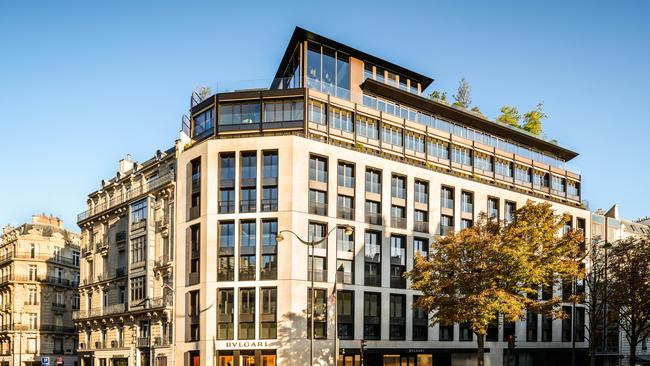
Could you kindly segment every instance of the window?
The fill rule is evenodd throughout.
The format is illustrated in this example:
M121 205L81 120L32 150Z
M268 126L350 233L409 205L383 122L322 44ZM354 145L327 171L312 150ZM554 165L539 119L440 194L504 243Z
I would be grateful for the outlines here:
M278 207L278 151L263 151L263 168L262 184L263 194L261 203L263 212L277 211Z
M338 162L338 186L343 187L350 188L354 188L354 166L351 164L343 162Z
M311 155L309 163L309 179L320 182L327 183L327 158Z
M570 342L571 340L572 317L572 308L569 306L562 306L562 311L566 314L566 318L562 319L562 327L561 331L562 337L562 342Z
M440 235L444 236L445 235L452 233L454 230L453 217L451 216L445 215L441 215L440 230Z
M496 198L489 197L488 200L487 214L489 219L499 220L499 200Z
M337 259L337 273L336 271L337 277L337 283L350 284L354 284L354 261L352 260Z
M241 168L240 181L241 187L240 196L240 212L244 213L247 212L255 212L256 210L257 195L256 191L257 179L257 157L256 152L243 152L241 155Z
M326 224L314 222L309 222L308 231L308 237L310 242L318 241L324 238L327 234L327 228ZM326 240L325 242L315 246L317 248L322 248L326 249L327 245Z
M464 213L468 213L473 215L473 193L465 191L461 191L461 211Z
M232 153L223 153L219 155L219 207L218 209L219 213L235 213L235 155Z
M530 310L527 310L526 321L526 342L537 342L538 324L538 314Z
M408 133L406 135L406 149L409 150L413 151L416 153L424 153L425 148L424 137L419 135Z
M390 303L389 312L390 316L389 331L389 338L392 340L405 340L405 327L406 299L405 295L390 294Z
M395 198L406 199L406 178L402 176L399 176L393 175L391 181L391 195Z
M392 288L406 288L406 281L403 276L405 271L406 259L406 238L403 236L392 235L390 238L390 261L391 265L390 270L390 283Z
M342 219L353 220L355 216L354 213L354 197L339 194L337 197L337 217Z
M234 309L234 289L217 289L218 293L217 297L218 305L217 309L218 313L217 320L217 338L220 340L230 340L234 339L234 325L233 321Z
M507 178L512 178L512 163L504 160L498 159L497 158L495 166L496 174Z
M552 176L551 179L551 187L552 193L562 195L566 192L566 180L563 178L556 176Z
M187 311L187 323L189 323L187 329L188 333L187 334L188 341L198 341L200 334L200 291L198 290L188 292Z
M329 48L310 42L308 46L307 59L307 83L309 88L317 90L346 99L350 98L349 91L350 85L350 75L349 56Z
M218 251L217 274L217 279L221 281L234 281L234 273L235 261L234 256L235 234L235 229L234 222L230 221L219 222L218 231Z
M80 252L78 251L73 251L72 254L72 261L73 265L79 267L80 265Z
M199 217L200 213L200 188L201 184L200 162L200 158L196 158L190 162L191 176L191 192L189 215L189 220Z
M354 232L349 235L345 235L345 227L337 227L336 233L337 237L337 250L341 252L354 252Z
M239 290L239 317L238 338L243 340L255 338L255 288L243 288Z
M574 334L576 342L583 342L585 339L585 307L576 307L576 311L575 315L576 317Z
M145 276L141 276L140 277L132 278L130 281L131 299L132 303L134 301L143 300L145 297Z
M255 124L260 123L260 105L258 101L254 102L240 103L223 103L219 105L219 125L221 126L247 124Z
M38 303L37 300L37 292L36 288L30 288L28 291L28 304L35 305Z
M244 281L255 280L256 270L256 224L255 220L242 220L240 223L240 248L239 271L239 280Z
M327 258L319 256L313 256L313 258L310 256L307 261L308 265L308 280L311 281L313 274L315 282L327 282ZM312 264L314 268L312 269Z
M462 147L454 145L452 147L452 162L467 166L472 166L472 160L471 149Z
M469 219L461 219L461 230L473 227L473 220Z
M379 171L367 169L366 172L365 188L367 193L368 192L377 194L381 194L381 172Z
M537 188L544 188L549 187L549 182L548 173L545 173L534 170L532 178L533 178L533 185Z
M310 339L313 333L314 339L327 339L327 290L323 289L314 289L313 294L311 289L308 287L307 296L307 333ZM313 300L314 306L313 310L314 320L314 330L312 333L311 324L311 306Z
M190 250L189 256L190 260L189 267L189 271L190 275L194 274L198 282L198 275L200 271L200 224L195 224L190 227L190 244L188 249Z
M353 131L353 125L352 112L342 109L335 107L330 107L330 123L332 128L342 130L342 131L352 133Z
M391 226L395 228L400 228L405 229L406 227L406 210L403 206L393 205L391 207Z
M313 189L309 189L309 213L314 214L327 216L327 192Z
M441 205L443 209L449 209L453 211L454 209L454 192L453 188L446 187L442 187L441 192Z
M507 223L511 223L514 221L516 209L516 203L511 201L506 201L505 204L505 219Z
M378 140L378 121L374 119L357 114L356 118L357 124L357 137L364 137L368 139L374 140Z
M55 354L63 354L63 339L59 338L53 338L53 350Z
M261 299L260 308L260 339L273 339L277 338L277 323L276 319L277 307L277 292L276 288L260 288L260 295Z
M133 204L132 203L131 210L131 224L132 226L146 221L147 215L147 203L146 199Z
M291 121L300 121L304 120L303 107L303 101L298 99L293 100L267 101L264 102L264 123Z
M134 264L146 261L146 236L142 236L131 240L131 249L130 247L131 255L131 263Z
M459 324L459 341L472 341L473 339L473 333L470 327L470 323L463 323Z
M449 143L439 140L427 140L427 147L428 155L432 156L432 157L445 160L449 160Z
M192 132L192 138L196 139L212 133L214 125L213 112L211 108L206 111L194 116L194 128Z
M316 124L325 126L327 124L325 110L326 112L326 105L319 101L311 100L310 98L309 103L309 121Z
M439 341L453 341L454 333L454 328L453 324L447 324L439 323Z
M277 279L277 243L276 238L278 229L277 227L277 219L264 219L262 222L262 259L260 276L261 280L273 280Z
M426 211L418 210L414 210L414 230L417 231L421 232L425 232L425 233L429 231L428 226L428 212Z
M515 179L520 182L523 183L527 184L531 183L532 178L531 177L530 169L527 167L520 165L516 164L515 167Z
M403 145L403 136L402 129L388 125L382 125L382 142L393 145L393 146L402 147Z
M365 260L364 269L364 282L365 286L381 286L381 237L379 232L373 231L368 231L365 233L364 256Z
M549 317L542 316L542 337L541 341L544 342L551 342L552 340L552 332L553 318Z
M428 204L428 182L416 180L414 186L414 198L415 202L419 203Z
M338 334L339 339L349 340L354 339L354 291L337 291L336 306L337 306Z
M494 168L493 163L493 159L492 157L485 154L480 153L476 153L475 158L475 163L476 168L482 170L486 172L492 172Z
M381 294L372 292L364 292L364 324L363 337L364 339L375 340L381 339Z
M428 257L429 247L428 240L424 238L417 238L417 237L413 239L413 245L414 257L419 254L420 255L424 257Z

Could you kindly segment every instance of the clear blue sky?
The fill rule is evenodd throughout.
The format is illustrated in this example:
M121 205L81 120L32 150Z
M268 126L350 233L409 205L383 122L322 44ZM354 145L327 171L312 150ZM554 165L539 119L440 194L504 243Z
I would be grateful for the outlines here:
M550 2L450 1L394 2L328 1L264 2L232 1L225 5L216 2L126 1L15 1L0 2L0 123L4 143L0 159L0 224L24 222L35 212L60 214L68 228L75 228L76 214L84 209L87 194L98 188L101 180L115 175L118 160L128 152L142 162L159 149L170 147L178 136L181 115L187 111L191 91L199 85L227 81L272 78L293 28L298 25L435 78L434 88L454 92L461 77L466 77L472 86L472 102L493 118L503 104L511 104L527 111L543 100L549 119L545 125L545 134L581 154L570 164L583 174L583 197L595 208L621 203L624 217L635 218L650 214L648 149L650 126L647 108L650 97L650 1L560 1Z

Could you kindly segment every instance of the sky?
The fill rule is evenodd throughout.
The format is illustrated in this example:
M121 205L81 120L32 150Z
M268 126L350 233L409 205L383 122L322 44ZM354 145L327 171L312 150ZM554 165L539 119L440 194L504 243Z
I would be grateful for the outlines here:
M272 78L295 26L300 26L436 79L432 88L454 93L462 76L470 82L472 102L487 115L496 118L502 105L513 105L526 112L542 102L549 117L543 126L546 136L581 154L567 165L582 175L583 196L592 210L620 204L623 217L633 219L650 215L648 144L650 125L647 108L650 97L650 2L641 0L603 1L355 1L232 1L228 2L200 1L4 1L0 1L0 127L3 151L0 155L0 224L21 224L40 212L61 216L69 229L76 229L76 214L84 210L87 194L99 188L101 180L115 176L119 159L130 153L137 161L145 161L159 149L170 148L178 137L182 115L188 113L190 93L200 85Z

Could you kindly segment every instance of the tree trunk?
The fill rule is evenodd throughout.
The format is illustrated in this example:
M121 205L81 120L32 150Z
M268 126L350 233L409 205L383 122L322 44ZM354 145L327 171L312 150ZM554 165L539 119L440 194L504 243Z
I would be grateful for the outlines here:
M484 366L484 341L485 335L483 334L476 334L477 338L477 366Z
M638 337L629 337L629 350L630 348L629 365L631 366L635 366L636 354L636 349L638 342Z

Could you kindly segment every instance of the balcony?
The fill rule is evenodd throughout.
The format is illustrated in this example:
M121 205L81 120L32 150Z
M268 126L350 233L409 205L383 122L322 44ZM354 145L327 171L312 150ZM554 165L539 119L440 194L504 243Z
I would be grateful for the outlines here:
M429 233L429 222L423 221L415 221L414 224L414 231L425 233Z
M327 215L327 204L323 203L316 203L310 202L309 205L309 213L312 214L320 215L325 216Z
M115 234L115 243L119 245L120 244L124 244L126 241L126 231L120 231Z
M449 235L454 233L454 227L452 226L445 226L441 225L439 234L440 236L444 236Z
M365 219L366 223L377 225L382 225L382 217L380 213L370 212L365 212Z
M108 242L106 241L101 241L94 244L95 250L97 253L103 252L108 250Z
M354 209L349 207L338 207L337 210L337 217L341 219L352 220L354 220Z
M133 187L126 191L126 193L113 198L107 202L99 204L77 215L77 223L88 219L93 216L126 203L130 201L153 191L174 181L175 177L173 172L168 173L163 175L149 180L144 184Z
M220 281L234 281L234 270L221 270L217 272L217 280Z
M391 227L396 228L402 229L406 229L406 218L402 217L393 217L395 216L391 217Z
M364 285L367 286L377 286L377 287L381 286L381 275L377 274L365 274L364 277Z
M405 289L406 287L406 279L400 276L391 276L390 279L390 287L393 288Z
M308 280L311 281L312 279L312 271L313 273L313 281L318 282L327 282L327 270L321 269L314 269L313 271L311 270L308 271Z
M52 306L53 310L64 310L66 308L66 304L65 303L53 302L52 301Z
M147 220L146 219L142 219L140 220L132 223L131 226L131 231L134 231L145 228L147 224Z
M278 203L277 199L262 199L261 202L261 211L264 212L273 212L278 210Z
M235 211L235 202L233 201L220 201L218 204L218 212L221 214L234 213Z
M260 280L276 280L277 278L277 268L262 268L260 271Z
M159 268L164 267L170 265L172 261L169 255L164 255L157 258L154 263L154 267Z
M244 213L247 212L256 212L257 208L256 200L241 200L240 205L240 212Z
M354 273L352 272L337 271L336 274L336 279L337 283L344 284L354 284Z

